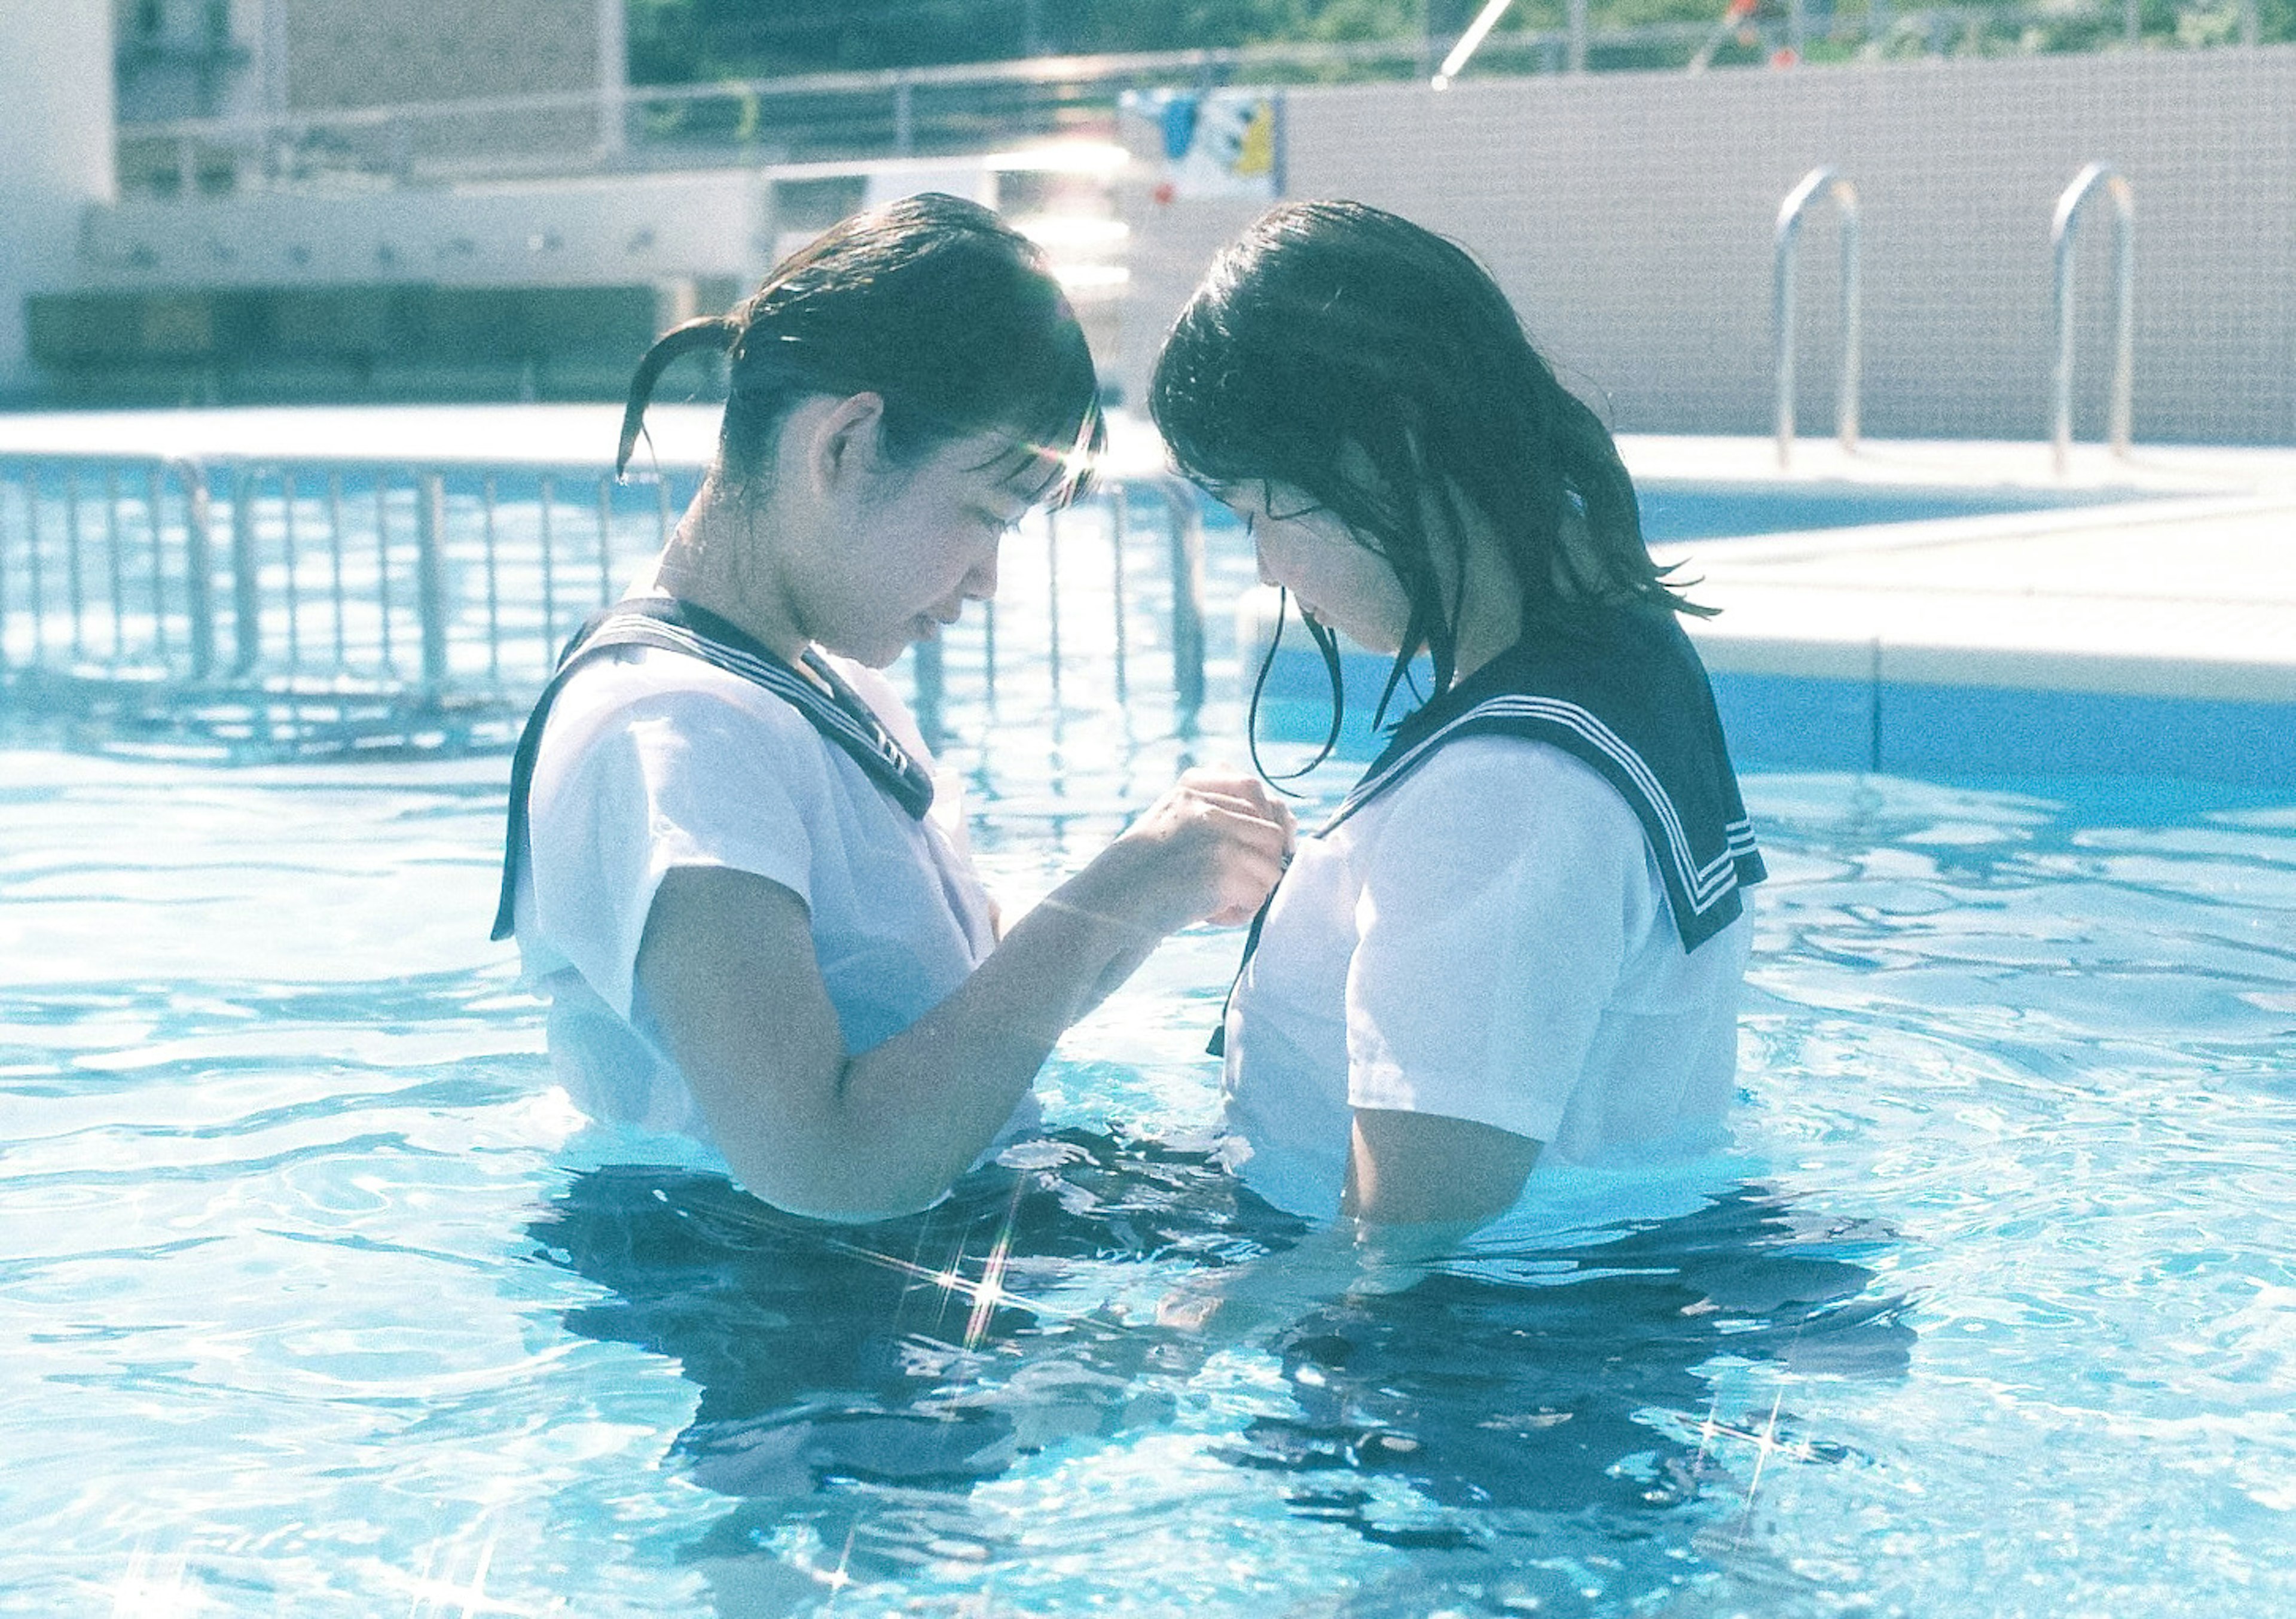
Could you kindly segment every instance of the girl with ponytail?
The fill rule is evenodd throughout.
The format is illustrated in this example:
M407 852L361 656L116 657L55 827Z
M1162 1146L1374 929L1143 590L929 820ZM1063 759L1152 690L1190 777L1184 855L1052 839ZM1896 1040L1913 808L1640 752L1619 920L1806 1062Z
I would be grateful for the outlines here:
M725 355L731 385L714 464L648 579L584 627L531 716L516 755L496 937L517 935L530 982L549 997L553 1060L570 1096L599 1121L683 1138L758 1196L791 1212L857 1220L927 1207L987 1150L1031 1121L1030 1082L1055 1039L1180 925L1251 916L1289 853L1290 818L1256 777L1192 771L1100 856L1007 931L1000 931L914 724L878 670L996 590L998 541L1031 505L1072 498L1103 443L1096 382L1085 340L1058 285L1032 245L977 204L927 194L855 216L785 262L738 309L669 332L638 366L625 415L617 467L631 456L652 386L670 362L694 350Z
M1331 667L1337 736L1338 631L1392 659L1375 719L1388 717L1414 658L1431 662L1432 694L1390 728L1386 749L1327 826L1305 839L1254 932L1223 1029L1227 1122L1254 1189L1293 1212L1387 1228L1480 1221L1515 1204L1538 1169L1646 1161L1703 1144L1734 1090L1735 1006L1751 933L1740 893L1762 875L1702 667L1677 620L1691 612L1645 550L1631 482L1608 432L1533 349L1505 294L1463 249L1394 215L1351 202L1280 206L1218 257L1170 333L1152 381L1150 407L1182 471L1241 514L1252 531L1263 579L1288 592Z

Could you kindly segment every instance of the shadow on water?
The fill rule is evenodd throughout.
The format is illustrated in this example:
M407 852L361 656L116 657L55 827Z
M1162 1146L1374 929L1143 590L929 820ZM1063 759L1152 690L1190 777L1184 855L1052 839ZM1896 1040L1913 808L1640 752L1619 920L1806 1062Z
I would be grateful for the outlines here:
M928 1214L862 1228L833 1227L781 1215L709 1173L625 1165L579 1173L530 1229L548 1259L605 1286L607 1296L567 1313L571 1331L673 1357L701 1391L697 1414L673 1450L693 1481L740 1502L689 1554L699 1563L781 1557L861 1580L897 1580L953 1557L988 1567L1017 1555L1009 1524L972 1509L969 1491L1045 1447L1164 1429L1209 1352L1192 1335L1144 1324L1160 1293L1194 1271L1281 1252L1307 1229L1259 1201L1208 1156L1158 1143L1069 1131L1030 1146L1032 1168L983 1171ZM1760 1188L1744 1188L1693 1214L1572 1248L1480 1253L1400 1291L1324 1305L1274 1338L1292 1409L1249 1420L1213 1450L1237 1475L1275 1482L1287 1513L1455 1566L1528 1561L1525 1523L1595 1522L1598 1538L1690 1544L1701 1497L1739 1492L1695 1432L1714 1406L1710 1362L1771 1361L1795 1376L1887 1379L1903 1373L1913 1338L1900 1297L1877 1295L1866 1260L1891 1245L1889 1233L1816 1220ZM783 1586L772 1611L801 1611L819 1574ZM1838 1451L1800 1438L1796 1459L1823 1461Z

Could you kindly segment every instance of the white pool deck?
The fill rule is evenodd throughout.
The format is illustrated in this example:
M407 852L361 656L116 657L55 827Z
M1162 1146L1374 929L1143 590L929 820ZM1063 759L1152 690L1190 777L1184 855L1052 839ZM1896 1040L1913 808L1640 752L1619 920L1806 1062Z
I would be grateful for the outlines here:
M2141 446L2125 459L2083 443L2061 478L2044 443L1871 441L1846 455L1830 440L1801 440L1784 471L1768 439L1626 436L1620 448L1638 480L2131 492L2130 502L1658 547L1720 616L1693 628L1718 686L1759 677L1871 690L1956 688L2209 703L2242 715L2250 740L2296 757L2296 449ZM0 417L0 457L14 453L299 456L346 455L397 462L505 461L591 464L610 457L619 412L606 405L65 412ZM649 415L660 460L690 466L708 457L717 411L667 405ZM1119 421L1111 459L1130 471L1160 465L1161 450L1144 423Z
M2233 703L2296 703L2296 450L2143 448L2126 460L2079 446L2068 478L2056 479L2046 445L1881 443L1848 456L1828 443L1796 448L1792 477L1884 485L2125 489L2148 497L2120 504L1658 547L1702 583L1693 596L1723 612L1693 631L1714 670L1942 686L2037 688ZM1766 482L1780 476L1767 440L1630 440L1628 460L1638 476Z

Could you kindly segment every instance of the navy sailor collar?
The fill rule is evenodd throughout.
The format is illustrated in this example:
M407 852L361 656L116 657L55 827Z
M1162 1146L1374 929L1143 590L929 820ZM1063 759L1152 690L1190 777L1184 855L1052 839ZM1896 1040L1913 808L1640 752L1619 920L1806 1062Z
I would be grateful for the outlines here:
M1385 748L1316 836L1325 835L1406 777L1448 742L1475 736L1513 736L1548 743L1570 753L1605 777L1635 812L1653 851L1684 948L1693 950L1742 914L1742 889L1763 880L1766 872L1743 806L1705 671L1673 613L1624 608L1603 612L1578 630L1529 637L1397 724Z
M732 622L701 607L668 596L636 596L611 604L592 615L566 644L554 673L525 724L513 758L502 882L491 938L503 941L513 933L517 876L527 842L529 795L545 725L552 706L571 674L603 653L624 647L652 647L683 653L757 685L790 703L829 742L843 752L913 818L922 819L934 801L931 778L832 667L810 648L800 656L809 678Z

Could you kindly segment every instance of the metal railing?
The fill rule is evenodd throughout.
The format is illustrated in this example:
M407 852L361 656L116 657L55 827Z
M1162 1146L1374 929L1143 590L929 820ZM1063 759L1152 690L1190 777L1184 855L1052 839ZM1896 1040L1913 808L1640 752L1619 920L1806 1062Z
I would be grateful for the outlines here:
M298 111L268 117L129 121L119 129L121 188L129 194L344 181L429 182L488 176L977 152L1033 136L1109 132L1121 92L1135 87L1426 78L1456 40L1447 35L1361 41L1292 41L1204 50L1063 56L670 86L590 86L527 95ZM1720 28L1704 20L1589 29L1581 8L1567 0L1564 27L1499 30L1482 42L1474 66L1484 72L1525 74L1704 65L1725 46L1760 61L1783 45L1799 55L1816 37L1941 53L1969 49L1984 30L2088 29L2114 12L2108 1L1874 8L1866 17L1835 11L1821 27L1800 4L1773 19L1750 4L1732 11ZM2255 43L2245 10L2243 37Z
M13 668L98 662L141 674L161 669L180 670L185 679L205 681L217 673L216 579L209 489L204 472L193 463L174 459L91 463L58 456L0 461L0 674Z
M2130 184L2107 164L2093 162L2084 167L2057 201L2052 225L2055 351L2054 356L2052 436L2055 469L2062 476L2069 468L2073 435L2072 389L2075 341L2075 258L2079 223L2085 206L2101 186L2111 198L2114 211L2114 362L2108 407L2107 441L2114 456L2127 456L2133 439L2134 280L2134 201Z
M1795 432L1797 334L1795 325L1798 253L1801 224L1811 205L1823 195L1833 201L1840 213L1840 286L1841 365L1836 407L1836 435L1844 453L1855 453L1859 437L1862 372L1859 201L1855 185L1827 167L1813 168L1783 201L1775 224L1773 300L1775 445L1779 466L1789 465Z
M1063 674L1080 657L1063 654L1062 563L1079 517L1105 529L1107 616L1087 645L1095 661L1104 652L1107 688L1095 694L1124 711L1132 702L1133 619L1142 599L1133 582L1141 563L1135 511L1144 497L1161 511L1160 546L1151 546L1148 555L1161 564L1171 706L1177 729L1188 732L1205 704L1207 657L1201 509L1193 487L1167 473L1110 480L1078 509L1043 514L1041 598L1029 604L1042 640L1023 649L1036 654L1035 672L1042 676L1047 706L1055 713L1066 707ZM927 741L937 746L947 734L950 689L947 655L942 640L917 643L911 654L914 711ZM991 709L997 702L999 602L1011 614L1012 593L1001 591L999 598L982 604L973 650L972 695ZM1007 564L1000 571L1008 579L1016 571Z
M0 455L0 708L28 714L124 714L200 723L254 740L373 742L428 735L443 745L504 744L580 619L621 592L663 543L701 473L679 466L625 482L596 465L430 464L326 458L214 460ZM1203 705L1205 647L1201 514L1193 489L1165 473L1118 479L1067 513L1036 520L1007 548L1008 588L1004 694L1076 708L1130 701L1144 642L1168 649L1171 713L1185 731ZM997 625L993 606L941 644L923 645L911 666L919 719L937 743L952 706L999 701ZM1107 546L1106 585L1076 572L1095 542ZM1041 563L1010 560L1034 536L1044 540ZM1089 662L1094 675L1082 689L1062 678Z

